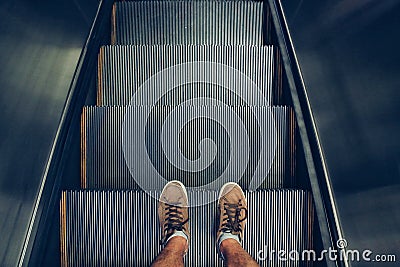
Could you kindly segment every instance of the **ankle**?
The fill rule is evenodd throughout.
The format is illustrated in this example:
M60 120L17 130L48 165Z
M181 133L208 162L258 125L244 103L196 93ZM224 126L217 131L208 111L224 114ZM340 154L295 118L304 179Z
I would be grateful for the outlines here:
M219 247L219 251L220 249L221 254L225 255L230 249L238 246L241 247L241 245L237 240L232 238L228 238L220 242Z
M165 249L166 249L179 254L185 255L188 249L188 240L185 238L181 236L172 236L168 241L165 247Z

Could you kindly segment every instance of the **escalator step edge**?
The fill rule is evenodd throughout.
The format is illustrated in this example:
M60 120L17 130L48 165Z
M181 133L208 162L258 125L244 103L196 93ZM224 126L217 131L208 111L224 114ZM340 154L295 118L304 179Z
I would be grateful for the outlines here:
M160 229L157 216L157 192L152 196L140 190L110 191L98 191L83 190L79 191L63 191L61 202L61 230L62 266L149 266L162 248L159 244L160 236ZM292 261L278 261L273 257L266 259L265 254L270 250L301 251L311 249L312 243L313 207L310 193L300 190L278 189L280 190L260 190L252 192L245 192L248 204L248 217L243 242L244 249L263 266L307 266L308 262ZM218 191L194 191L188 190L189 200L200 199L207 204L189 209L191 235L188 253L185 257L186 266L222 266L222 260L217 256L215 235L216 231L216 199L218 195Z

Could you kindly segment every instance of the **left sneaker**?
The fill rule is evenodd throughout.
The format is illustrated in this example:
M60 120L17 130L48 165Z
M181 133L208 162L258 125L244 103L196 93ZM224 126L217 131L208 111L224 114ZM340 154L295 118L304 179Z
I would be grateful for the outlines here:
M161 243L165 245L171 236L178 232L180 236L185 235L188 242L190 235L189 227L188 204L188 199L187 192L185 186L181 182L177 181L169 181L165 186L161 194L158 205L158 214L160 223L162 230L162 236Z

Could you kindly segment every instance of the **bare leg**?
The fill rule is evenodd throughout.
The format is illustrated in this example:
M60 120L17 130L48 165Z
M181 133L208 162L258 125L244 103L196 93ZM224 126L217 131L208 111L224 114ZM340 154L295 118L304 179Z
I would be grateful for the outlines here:
M187 242L185 238L178 236L174 237L172 237L168 242L167 244L155 260L152 265L152 267L171 267L169 266L183 267L184 263L183 258L186 253L187 249Z
M225 259L226 266L229 267L254 267L259 266L257 262L248 254L236 240L232 239L227 239L223 241L222 241L220 245L220 250L223 255Z

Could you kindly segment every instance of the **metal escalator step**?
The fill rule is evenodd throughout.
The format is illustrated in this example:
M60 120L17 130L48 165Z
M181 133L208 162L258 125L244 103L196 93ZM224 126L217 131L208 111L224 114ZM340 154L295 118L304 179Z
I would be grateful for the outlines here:
M162 248L159 244L160 236L160 230L157 214L157 200L142 191L67 191L62 193L61 204L61 248L62 252L61 266L149 266ZM311 197L309 193L301 190L262 190L253 192L245 192L248 203L248 218L243 243L245 250L263 266L306 266L308 262L294 261L280 261L270 253L270 259L265 259L267 252L283 250L287 253L294 251L300 252L312 249L313 206ZM210 202L217 197L218 191L192 191L188 190L189 200L201 199L209 204L189 209L191 236L188 253L185 258L186 266L222 266L222 262L217 256L215 235L217 228L216 202Z
M295 152L295 124L293 110L288 107L272 107L184 106L144 106L122 107L85 107L82 116L82 187L90 189L136 189L140 183L141 188L161 190L167 180L180 180L189 187L208 189L216 189L229 181L238 181L241 186L248 189L294 187Z
M273 94L278 94L280 83L275 82L274 75L275 68L280 66L274 66L274 60L276 52L274 46L171 46L106 46L102 47L99 54L98 88L97 105L127 105L133 101L139 105L177 105L189 99L203 97L216 99L230 105L272 105L271 101Z
M264 8L263 1L124 1L115 3L112 18L112 44L223 44L246 45L262 45L269 41L271 25L269 11Z

